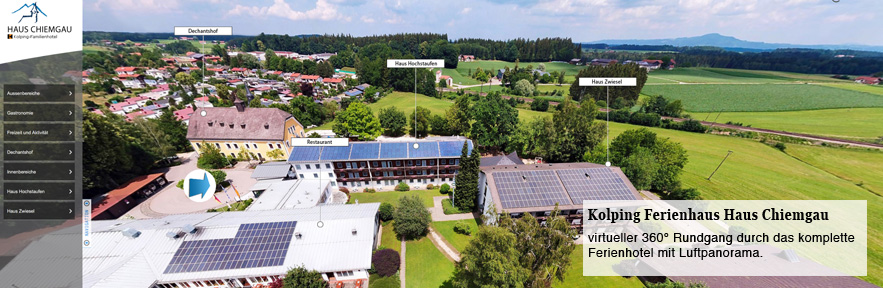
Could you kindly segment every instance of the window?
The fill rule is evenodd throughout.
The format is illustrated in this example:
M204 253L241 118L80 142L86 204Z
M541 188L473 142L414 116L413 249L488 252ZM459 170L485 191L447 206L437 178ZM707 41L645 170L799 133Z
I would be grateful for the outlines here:
M381 184L381 181L378 180L377 182L376 180L376 184L379 185Z
M297 174L300 176L297 176L301 179L302 179L304 178L303 174Z
M311 169L311 165L309 164L305 164L306 169Z
M410 184L411 183L414 183L414 179L409 179Z
M282 147L283 146L279 143L276 144L276 145L278 149L281 149Z
M435 160L430 160L429 163L429 165L435 165Z
M215 143L216 147L220 149L221 147L219 143Z
M355 275L353 271L341 271L339 272L335 272L335 275L336 273L338 277L347 277Z
M233 145L235 149L239 149L238 144L234 143Z
M331 169L331 165L328 163L325 164L326 169Z
M297 170L300 170L301 168L302 167L298 164L295 165L295 166Z
M331 181L331 186L336 187L337 185L335 181Z
M351 169L352 167L351 168L351 164L350 162L346 162L346 167L347 169Z
M263 158L261 154L262 153L257 153L258 159L263 159Z
M343 163L339 163L339 162L335 164L338 169L342 169L343 167Z
M361 176L363 177L367 177L368 175L368 173L366 172L361 172Z
M318 173L314 173L313 176L314 174L314 178L319 178Z
M200 143L196 143L197 148L201 148L201 147Z
M406 165L409 166L413 166L413 161L411 160L407 160Z
M235 153L230 153L231 155L231 157L236 158L236 157Z
M273 144L272 143L268 143L269 149L273 149Z
M401 161L396 161L395 165L397 166L401 166Z
M228 142L226 145L227 149L231 149L231 146Z
M366 186L369 185L369 181L364 181L364 183Z
M328 173L328 175L330 178L334 178L334 177L333 173Z

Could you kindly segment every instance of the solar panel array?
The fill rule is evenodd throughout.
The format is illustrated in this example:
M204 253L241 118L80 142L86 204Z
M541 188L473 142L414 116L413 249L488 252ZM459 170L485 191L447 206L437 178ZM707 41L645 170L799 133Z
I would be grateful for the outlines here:
M326 147L323 147L321 154L321 160L344 160L348 159L350 154L351 148L350 146L340 147L342 146L330 146Z
M556 170L558 175L565 187L574 203L581 203L585 200L635 200L635 196L628 187L623 179L617 174L607 168L584 168L580 169L568 169Z
M495 185L500 197L501 204L503 209L530 207L536 207L560 205L572 205L571 200L557 178L554 171L550 170L543 171L525 171L497 172L493 173Z
M354 160L361 159L378 159L379 155L380 143L352 143L352 150L350 155L350 159Z
M420 142L418 148L414 149L414 143L408 143L409 154L409 158L435 158L439 157L439 147L437 142Z
M164 272L165 274L222 270L275 266L283 265L297 221L279 222L241 224L234 238L186 241L179 247Z
M293 147L291 153L289 157L289 161L316 161L319 159L320 153L322 147L298 146Z
M298 161L302 162L311 161L371 160L374 159L410 159L443 157L447 158L460 156L462 151L462 146L465 140L456 140L454 141L432 141L416 142L420 144L419 148L415 149L413 147L414 142L358 142L350 143L347 147L327 146L297 146L292 148L288 161ZM468 149L471 153L473 146L472 142L468 140Z
M462 152L463 141L444 141L438 143L439 147L440 157L456 157L461 156ZM471 153L471 148L467 148L468 149Z
M408 158L408 143L384 143L381 145L380 158L402 158L400 159Z

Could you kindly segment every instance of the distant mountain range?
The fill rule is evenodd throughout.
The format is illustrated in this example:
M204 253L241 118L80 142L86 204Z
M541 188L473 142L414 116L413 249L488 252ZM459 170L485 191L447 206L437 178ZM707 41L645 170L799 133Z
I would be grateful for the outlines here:
M595 44L602 43L610 45L668 45L684 47L705 46L712 46L735 50L756 50L760 51L771 50L782 48L800 48L837 50L842 49L883 52L883 46L857 45L850 44L834 45L809 45L778 43L772 43L748 41L739 39L731 36L727 36L716 33L712 33L700 36L663 39L652 39L644 40L632 39L610 40L601 40L582 43L589 44Z

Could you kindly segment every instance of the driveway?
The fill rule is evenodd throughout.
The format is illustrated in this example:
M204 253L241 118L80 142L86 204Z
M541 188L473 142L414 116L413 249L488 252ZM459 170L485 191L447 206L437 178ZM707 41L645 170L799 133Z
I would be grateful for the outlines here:
M200 203L191 201L184 193L184 191L176 186L177 182L185 178L187 174L196 169L197 158L195 153L178 154L183 164L155 170L151 173L165 172L170 184L125 214L136 219L156 218L174 214L202 213L209 209L219 208L236 201L236 193L228 187L228 193L219 192L214 195L223 203L212 200ZM256 183L255 179L249 178L253 170L247 168L247 163L239 163L233 168L223 169L227 174L227 178L240 192L241 196L245 197L251 187Z

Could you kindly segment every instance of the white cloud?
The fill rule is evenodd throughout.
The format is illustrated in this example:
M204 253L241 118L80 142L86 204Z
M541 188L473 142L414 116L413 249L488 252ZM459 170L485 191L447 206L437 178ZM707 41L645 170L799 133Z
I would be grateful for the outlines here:
M839 15L835 15L825 18L825 22L836 23L853 22L860 19L865 18L867 18L866 15L858 14L837 14Z
M372 18L367 16L362 16L361 19L363 22L368 23L374 23L375 21L376 20Z
M229 11L227 15L241 15L243 14L253 16L273 16L285 18L295 21L302 20L324 20L347 19L337 11L337 7L326 0L318 0L314 8L306 11L299 11L292 9L290 5L283 0L274 0L274 5L262 7L254 6L249 6L237 5Z
M115 11L128 11L151 12L178 12L176 11L171 11L179 8L179 2L175 0L96 0L92 6L93 9L97 11L104 11L105 9Z
M463 8L459 13L464 15L469 13L472 9L471 7L467 7Z

